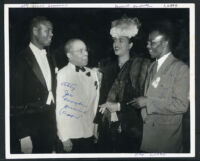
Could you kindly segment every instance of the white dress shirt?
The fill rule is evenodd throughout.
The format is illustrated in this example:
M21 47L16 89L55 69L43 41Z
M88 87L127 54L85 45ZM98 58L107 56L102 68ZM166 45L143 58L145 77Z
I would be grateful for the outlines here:
M52 100L52 102L54 102L54 98L52 93L52 89L51 74L50 68L46 55L47 54L45 49L40 50L40 49L36 47L33 43L30 42L29 46L33 53L39 65L43 75L49 92L48 97L46 103L46 104L50 105Z
M157 71L158 73L158 71L167 58L171 53L172 52L170 52L166 54L157 60L158 62Z
M97 110L99 98L99 84L97 74L97 72L85 67L86 71L84 72L81 71L77 72L74 65L68 62L68 65L63 68L59 71L58 70L57 79L56 102L56 117L57 123L58 135L62 142L72 138L87 138L93 136L94 125L93 121ZM85 75L90 71L90 76Z

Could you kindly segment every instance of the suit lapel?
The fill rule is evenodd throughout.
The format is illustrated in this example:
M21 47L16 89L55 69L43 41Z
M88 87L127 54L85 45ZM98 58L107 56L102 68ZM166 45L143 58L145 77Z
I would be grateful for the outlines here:
M53 80L55 76L55 70L53 64L53 62L50 56L47 54L47 59L49 64L51 75L51 79Z
M145 85L144 94L145 96L146 94L151 82L151 73L152 67L153 67L155 62L153 62L150 66L148 71Z
M166 73L166 72L171 66L171 65L174 61L175 60L176 60L174 56L171 54L170 54L164 62L157 73L156 72L156 77L159 76L160 76Z
M25 58L27 62L38 79L43 85L43 86L47 88L46 83L46 82L43 75L38 63L30 48L28 46L27 51L27 53Z
M56 89L56 85L57 81L56 83L57 79L56 81L55 67L55 63L53 58L48 54L47 53L48 64L49 62L51 76L51 80L52 84L51 83L52 87L52 90L54 95L55 95Z
M160 77L166 73L171 66L171 65L176 59L171 53L162 65L159 70L156 74L154 78L155 81L155 78ZM151 76L151 71L153 66L155 62L153 62L150 67L148 73L145 85L145 93L144 93L146 96L148 89L149 91L150 85L152 83Z

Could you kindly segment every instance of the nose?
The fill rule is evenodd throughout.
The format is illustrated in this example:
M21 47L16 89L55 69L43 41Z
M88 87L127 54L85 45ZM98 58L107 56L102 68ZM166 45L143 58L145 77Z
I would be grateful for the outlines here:
M113 45L114 48L118 47L118 46L115 42Z
M114 39L113 42L113 46L116 47L119 45L119 40L118 39Z
M147 47L149 50L150 46L150 42L148 40L146 48Z
M88 56L88 52L87 49L83 49L85 50L82 50L82 53L85 55L83 56Z
M117 40L113 42L114 47L118 47L119 45L119 40L118 42Z
M51 30L49 35L52 37L53 35L53 30L52 32Z

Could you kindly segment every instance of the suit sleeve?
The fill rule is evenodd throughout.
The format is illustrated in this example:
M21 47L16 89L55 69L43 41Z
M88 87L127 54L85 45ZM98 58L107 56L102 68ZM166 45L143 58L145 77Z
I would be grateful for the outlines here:
M189 93L189 70L187 66L185 65L180 66L182 67L177 68L177 73L176 71L174 82L172 86L172 93L170 96L162 98L163 97L157 97L157 98L149 96L148 95L147 102L147 113L150 114L163 114L170 115L184 113L186 112L189 104L189 97L188 99Z
M24 70L26 69L24 63L23 59L21 58L22 59L17 59L17 61L15 63L13 70L11 72L10 87L11 85L11 107L14 106L23 106L24 104L23 100L24 96L24 92L23 91L24 87L25 75L26 71Z

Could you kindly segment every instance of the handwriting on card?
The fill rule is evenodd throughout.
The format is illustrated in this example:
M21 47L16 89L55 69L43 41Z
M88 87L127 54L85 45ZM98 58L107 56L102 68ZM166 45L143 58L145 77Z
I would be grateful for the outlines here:
M82 117L87 111L86 105L81 101L77 101L77 96L75 94L76 89L78 88L77 84L76 84L69 82L62 82L61 85L63 87L64 95L63 94L62 99L66 102L64 107L60 109L59 113L60 115L64 115L68 117L78 119Z

